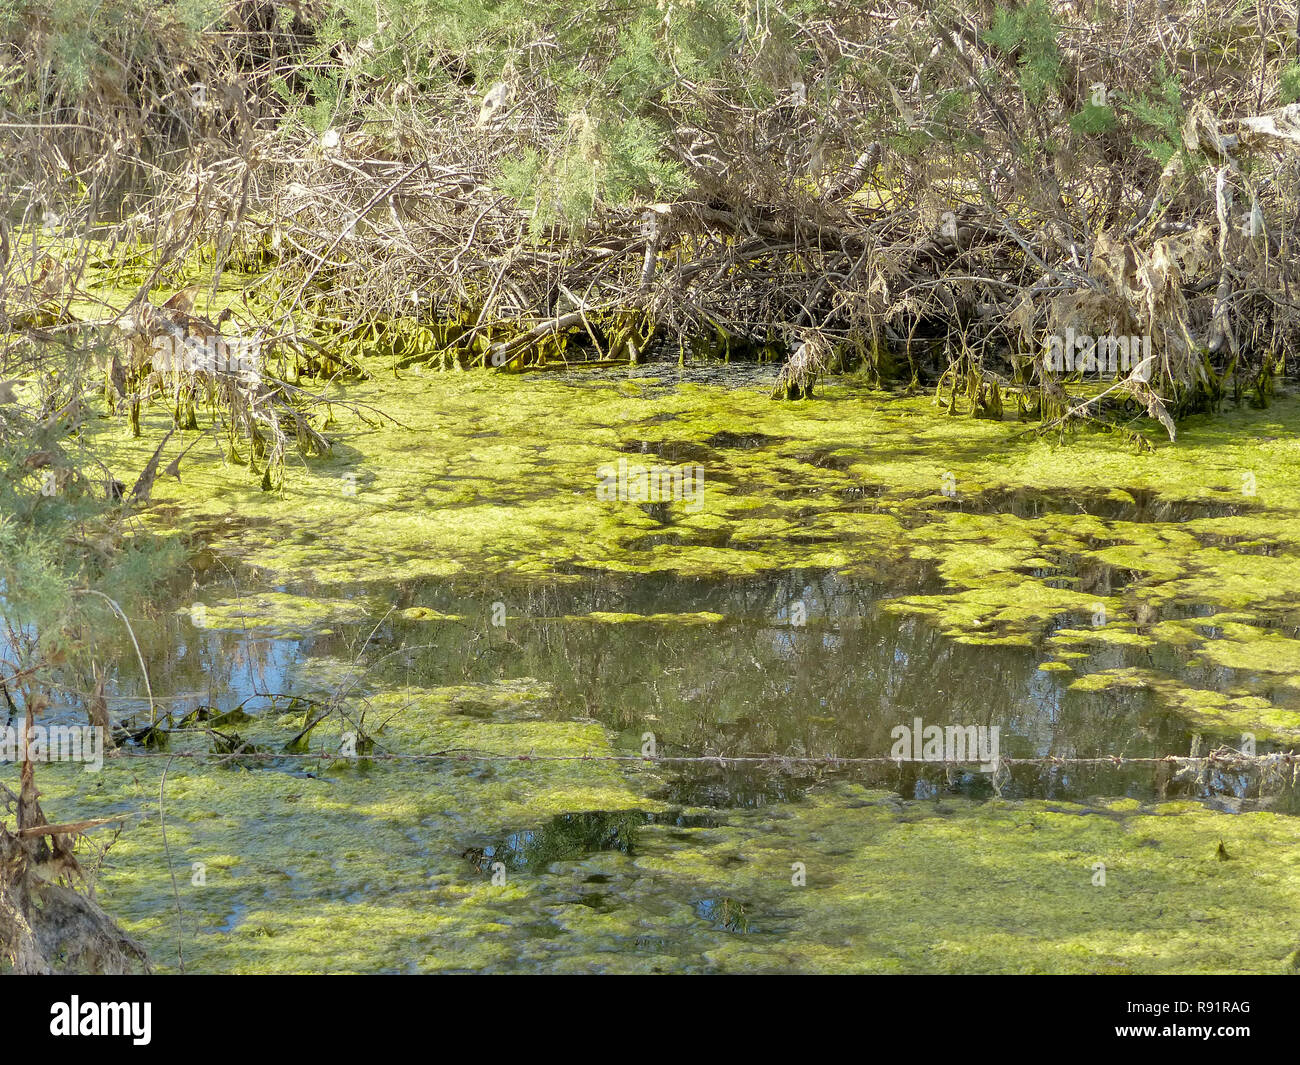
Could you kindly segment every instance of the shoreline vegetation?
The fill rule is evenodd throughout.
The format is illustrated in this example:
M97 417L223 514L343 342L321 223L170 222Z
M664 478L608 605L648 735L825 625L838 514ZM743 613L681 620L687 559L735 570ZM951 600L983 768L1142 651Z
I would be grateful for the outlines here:
M148 686L177 601L250 625L247 606L200 602L203 583L228 569L278 605L277 625L317 631L305 587L459 578L476 568L522 581L653 575L712 582L786 570L880 578L889 610L972 648L1035 650L1043 677L1084 698L1142 690L1225 749L1245 731L1282 750L1300 737L1297 611L1294 364L1300 193L1300 41L1292 9L1202 2L710 0L542 5L524 0L179 0L0 0L0 712L13 726L71 709L115 745L161 750L177 724ZM107 837L176 869L164 835L131 843L121 793L106 797L29 760L0 794L0 971L140 971L182 910L180 887L124 877L130 935L93 898ZM574 807L664 812L660 800L606 768L557 771L547 817ZM364 753L384 742L351 718L347 679L280 721L292 745L349 733ZM590 610L564 620L709 628L730 619L684 603L680 610ZM576 736L604 751L597 726L530 723L528 739L561 751ZM1158 805L1113 818L1209 826L1215 815L1190 805L1160 819ZM108 705L129 671L149 715L118 721ZM1284 814L1257 811L1259 837L1280 848L1297 833ZM237 755L225 718L200 729L212 752ZM404 621L453 626L465 619L410 603ZM892 832L890 800L862 791L878 830ZM1201 655L1195 682L1167 662L1171 653ZM214 845L231 845L233 808L224 798ZM259 804L290 802L278 780L259 783ZM183 769L181 795L222 771ZM50 822L37 799L42 792L72 806ZM833 826L836 798L799 815ZM487 912L460 919L468 936L494 923ZM1284 928L1272 930L1267 964L1281 963ZM1222 965L1227 948L1215 943L1193 967ZM992 816L1010 836L1017 816L1011 803ZM1289 867L1270 897L1297 897ZM849 964L839 947L821 945L828 967ZM326 836L346 841L348 824L332 816ZM298 930L320 958L319 929ZM203 834L182 812L181 838Z
M202 313L293 354L293 369L314 376L363 372L366 355L390 351L407 364L518 369L570 362L637 363L658 347L689 356L781 362L784 393L798 397L826 367L861 369L875 384L936 390L953 409L993 417L1006 405L1047 422L1135 409L1162 423L1248 395L1263 402L1295 339L1290 302L1300 70L1292 27L1274 13L1214 11L1211 5L1021 3L857 6L812 0L786 11L717 1L545 13L527 2L275 7L260 3L164 5L147 27L133 0L115 0L82 19L75 6L14 5L5 19L5 320L10 329L91 340L79 296L103 305L95 324L141 308L149 292L192 284ZM1145 375L1119 374L1104 403L1071 387L1036 357L1068 331L1086 336L1140 337L1153 353ZM227 271L241 275L237 296L221 297ZM118 298L85 292L108 283ZM1135 17L1158 32L1133 34Z

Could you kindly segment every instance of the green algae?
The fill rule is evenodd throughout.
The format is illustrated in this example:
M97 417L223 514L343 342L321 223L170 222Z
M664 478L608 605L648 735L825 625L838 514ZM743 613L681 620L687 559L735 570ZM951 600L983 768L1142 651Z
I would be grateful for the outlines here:
M193 468L194 485L160 485L159 498L213 521L229 514L273 519L272 529L244 528L238 544L254 564L281 575L305 567L320 579L445 575L490 558L523 573L564 564L613 570L628 566L697 574L854 561L855 548L897 539L907 524L918 544L910 553L938 556L950 582L974 582L1017 566L1059 557L1062 549L1149 572L1160 585L1189 574L1188 559L1200 547L1192 533L1216 519L1179 529L1062 513L1031 521L956 509L939 490L949 472L960 501L993 485L1105 489L1105 469L1114 467L1117 481L1202 500L1241 500L1224 482L1218 434L1202 448L1194 440L1149 458L1104 450L1109 441L1086 440L1063 448L1041 443L1010 443L1014 426L933 417L925 401L881 398L849 387L833 388L816 404L769 404L760 395L689 384L652 399L607 380L584 385L459 374L395 381L381 375L377 381L333 388L330 396L375 404L401 425L352 425L337 407L339 456L312 462L289 479L283 495L261 493L236 469L200 460ZM639 460L672 464L685 446L705 470L705 508L696 514L669 503L669 526L682 542L633 560L617 549L664 524L634 504L598 502L595 470L622 457L631 426L648 452ZM849 495L867 475L886 490L878 512L854 511ZM744 449L710 448L705 442L727 429L764 434L764 444ZM786 543L794 529L831 535L844 544ZM715 541L718 529L738 537L741 549L692 544L693 536ZM145 442L117 444L119 468L129 472L128 454L145 455ZM1286 524L1279 518L1245 517L1261 536ZM839 455L835 465L817 465L799 439L820 441L819 461ZM788 513L789 526L763 536L763 522ZM1271 506L1300 502L1280 487ZM897 449L887 442L902 433L917 442ZM1261 568L1288 561L1254 556ZM673 418L649 423L649 409ZM564 408L561 424L545 413ZM917 418L934 421L917 431Z
M510 585L505 631L494 637L486 607L397 606L374 588L491 574L526 586L669 576L687 582L825 570L888 583L883 609L899 628L918 622L956 645L1046 658L1029 667L1073 698L1147 692L1191 730L1296 743L1300 714L1241 686L1214 692L1182 672L1113 663L1188 657L1300 687L1299 642L1270 627L1296 614L1300 569L1300 493L1292 483L1300 403L1189 423L1176 445L1138 456L1100 435L1062 444L1020 439L1023 425L938 416L929 402L832 384L815 403L775 404L752 392L657 379L562 381L474 374L387 374L368 382L333 386L335 455L295 467L280 492L262 493L243 468L195 449L179 483L160 481L146 519L163 532L179 519L207 552L241 561L258 579L255 593L205 603L213 632L323 637L395 618L426 625L432 641L467 629L494 654L524 631L573 643L577 631L703 630L735 619L725 610L533 609ZM313 777L284 767L173 766L165 807L175 869L204 860L210 886L185 888L190 967L234 971L716 971L1277 972L1297 946L1297 874L1294 820L1268 812L1229 817L1195 803L915 802L841 783L753 809L712 810L713 826L673 825L674 784L659 767L625 769L597 758L637 750L645 727L685 746L700 729L671 704L602 728L569 693L536 675L366 691L362 724L381 751L449 756L449 763L366 767L338 757ZM131 810L137 818L111 851L102 882L111 906L167 965L176 931L168 868L156 827L158 775L140 772L131 786L49 777L48 796L83 813ZM517 842L599 812L639 826L636 846L514 869L496 886L470 855L534 853ZM704 507L599 500L596 471L623 458L646 466L692 464L704 469ZM92 430L123 482L139 471L153 447L103 423ZM240 738L273 752L304 720L291 714L239 726ZM356 678L355 661L315 657L308 692L332 693ZM842 720L804 713L799 743L754 749L817 751ZM351 400L384 409L398 424L366 425L346 412ZM313 749L338 751L344 725L333 719L312 732ZM744 709L709 703L715 724L748 728ZM260 587L286 581L344 590L298 595ZM807 867L807 887L789 883L794 862ZM1218 838L1241 862L1214 862ZM1094 863L1107 864L1107 887L1092 886Z
M1247 732L1261 739L1294 746L1300 741L1300 713L1278 707L1264 697L1196 688L1159 671L1130 667L1119 667L1086 674L1071 683L1071 691L1093 692L1124 688L1135 688L1152 691L1163 705L1176 712L1193 726L1222 735L1237 737Z
M1057 654L1104 646L1152 649L1175 646L1237 669L1257 660L1283 681L1300 675L1294 649L1254 629L1217 641L1161 615L1186 603L1245 613L1243 625L1294 615L1300 578L1300 492L1289 473L1300 454L1300 400L1284 397L1266 411L1240 410L1186 424L1177 443L1145 456L1117 446L1114 437L1081 435L1067 444L1025 439L1016 423L941 417L927 398L890 397L847 383L826 386L815 403L772 404L763 389L739 390L652 377L568 381L473 373L395 375L376 359L374 380L324 387L333 405L335 455L298 465L278 493L261 492L244 470L198 448L186 461L184 483L159 482L153 513L206 530L205 549L238 558L268 579L343 583L408 581L491 571L527 579L581 579L581 575L670 573L685 578L740 578L779 570L828 569L862 576L933 573L941 585L898 597L889 607L900 615L925 617L949 638L971 645L1036 647L1047 634ZM646 505L597 498L598 470L621 459L646 466L687 464L703 470L703 506L694 511L681 499ZM124 482L139 472L153 446L101 424L93 433ZM395 419L377 425L348 414L347 402L365 403ZM1089 632L1070 621L1098 613L1107 621Z
M460 622L466 619L461 615L444 613L431 608L418 606L404 609L401 613L402 617L408 620L421 621L443 621Z
M256 594L225 600L205 601L180 608L179 612L188 615L197 628L245 632L260 636L293 636L333 631L334 626L358 621L368 616L364 604L348 600L331 600L260 589Z
M723 615L707 611L687 612L661 612L653 614L641 614L632 612L592 611L581 615L566 615L562 618L550 618L538 615L502 615L503 624L514 622L541 622L559 620L574 622L585 621L600 624L658 623L663 624L698 625L716 624L725 620ZM401 616L408 620L423 621L443 621L462 622L467 620L464 615L444 613L428 607L410 607L401 611Z
M164 802L171 866L156 822L164 759L107 766L99 776L42 767L42 788L50 815L130 815L101 871L100 898L147 942L157 965L174 972L177 924L168 868L176 868L184 911L183 946L189 971L925 972L1275 972L1295 945L1294 926L1264 927L1295 893L1295 863L1286 858L1300 821L1274 814L1229 816L1195 802L1083 801L905 801L890 790L831 780L746 808L684 805L665 766L601 760L638 752L648 726L670 747L700 732L700 723L675 719L667 677L685 672L684 686L704 684L736 657L733 646L708 659L713 627L639 622L593 625L560 594L520 640L527 649L562 641L565 659L599 662L594 689L631 715L625 735L574 716L585 702L556 668L494 681L437 683L447 669L429 669L427 684L403 684L344 658L310 657L291 690L336 689L352 677L347 710L374 740L376 752L428 755L430 762L359 763L338 754L348 725L333 716L312 733L309 749L329 755L323 762L185 761L183 754L208 750L201 730L172 732ZM998 670L1020 655L983 647L960 652L988 686L946 705L924 680L926 626L887 617L851 643L852 632L823 618L808 633L810 649L835 632L862 679L902 657L918 675L916 686L889 695L947 720L960 706L1012 688ZM236 726L241 740L274 755L303 722L301 711L256 715ZM754 713L748 689L726 703L713 690L701 700L699 720L723 723ZM1220 838L1248 863L1239 879L1207 881L1200 877ZM637 716L637 676L619 676L639 664L655 689L646 702L659 719ZM807 710L783 699L775 707L807 744ZM876 661L863 652L893 627L915 633L916 643L886 643ZM631 648L664 629L679 642L639 659ZM608 830L585 834L587 853L577 853L568 828L594 825ZM966 687L962 661L946 657L947 685ZM764 736L749 749L788 750L782 735ZM1107 887L1093 886L1096 862L1107 864ZM720 605L707 612L738 620L741 610ZM871 693L864 683L847 694L855 706ZM461 654L458 643L439 662L453 664ZM472 648L477 634L450 626ZM826 674L831 655L808 666ZM1258 940L1234 942L1239 926ZM791 883L799 862L807 884Z
M1293 901L1300 892L1300 821L1264 811L1226 818L1195 803L911 802L849 783L826 785L795 804L695 818L640 797L655 774L626 779L591 761L557 766L515 761L484 766L393 770L381 797L370 774L353 768L324 777L182 765L169 771L162 809L183 913L180 947L189 971L268 972L480 971L625 972L854 972L1135 973L1282 972L1300 937ZM115 843L101 872L100 897L149 948L159 969L177 971L177 916L157 805L161 762L139 772L123 794L110 794L92 774L48 774L51 799L94 814L134 805L143 815ZM585 855L576 856L554 833L574 821L622 836ZM1215 860L1220 839L1236 861Z
M1201 656L1219 664L1233 669L1300 676L1300 641L1274 632L1263 631L1256 626L1230 622L1221 624L1222 636L1204 642L1199 649Z
M592 611L584 615L567 615L565 621L589 621L601 624L656 623L665 623L677 625L708 625L717 624L725 620L724 616L715 612L703 611L687 613L672 613L640 614L629 612Z
M904 803L850 785L824 791L769 828L760 811L733 820L746 827L717 845L741 860L726 881L731 894L751 901L752 922L762 928L764 910L778 906L790 915L769 928L789 941L754 943L755 937L732 937L706 957L721 968L876 972L1044 972L1279 971L1296 940L1297 924L1288 917L1277 930L1265 927L1297 885L1300 863L1284 849L1294 823L1269 813L1235 818L1229 826L1250 866L1227 869L1214 860L1219 820L1193 803L1146 807L1028 803L953 804L941 811L928 804ZM1231 929L1239 899L1218 902L1237 890L1251 896L1252 926L1267 941L1252 961L1244 961ZM790 887L789 866L798 860L806 867L807 887ZM1142 901L1154 893L1168 906L1155 915ZM1106 886L1095 886L1096 863L1105 864Z

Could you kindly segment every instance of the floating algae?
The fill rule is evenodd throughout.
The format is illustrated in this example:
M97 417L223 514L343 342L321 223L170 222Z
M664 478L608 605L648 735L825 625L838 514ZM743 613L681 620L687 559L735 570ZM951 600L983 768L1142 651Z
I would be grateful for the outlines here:
M1300 722L1294 703L1300 495L1290 478L1300 406L1290 399L1183 431L1178 446L1136 456L1097 436L1062 445L1018 440L1019 424L937 417L927 403L831 384L816 403L770 404L764 394L668 380L386 377L335 390L391 412L405 427L363 425L340 413L333 457L309 461L272 494L198 449L184 482L156 486L157 526L197 529L201 548L240 564L238 595L223 576L199 588L206 628L183 602L179 616L141 623L159 645L185 649L167 660L147 650L155 676L251 715L230 727L257 759L173 764L161 805L179 881L186 968L234 971L1281 971L1299 943L1297 825L1285 793L1234 779L1211 783L1140 768L1018 769L1002 780L911 765L834 772L709 764L715 754L841 757L886 755L891 727L914 717L1003 725L1008 755L1154 756L1186 752L1196 732L1217 743L1293 744ZM102 865L102 896L164 968L175 963L178 917L159 826L160 759L83 776L53 766L42 783L49 807L133 817ZM695 514L671 498L657 511L596 497L597 469L622 457L703 465L705 507ZM275 695L286 692L345 708L310 731L311 761L280 756L312 711ZM112 468L124 480L147 459L145 444L113 439ZM361 730L373 752L428 760L355 762L345 753L348 730ZM663 755L702 756L699 766L639 761L649 742ZM205 750L202 734L172 733L169 755ZM118 696L140 712L140 693L124 669Z

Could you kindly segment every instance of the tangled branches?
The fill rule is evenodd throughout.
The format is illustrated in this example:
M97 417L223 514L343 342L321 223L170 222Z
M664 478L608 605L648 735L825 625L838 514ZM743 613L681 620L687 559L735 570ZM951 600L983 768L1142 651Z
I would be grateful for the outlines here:
M329 375L375 353L442 365L519 368L571 361L638 361L664 342L705 353L782 359L816 333L821 369L859 365L878 383L961 382L948 401L992 417L1011 396L1022 415L1059 423L1118 403L1171 429L1177 416L1246 394L1263 403L1296 338L1291 245L1299 198L1295 98L1300 95L1294 4L1257 4L1241 10L1143 0L1121 7L1036 0L1006 6L951 0L922 10L905 0L862 6L824 0L795 18L771 5L703 1L682 10L601 5L582 19L537 11L521 26L472 4L453 31L394 2L335 22L304 6L287 26L268 22L264 5L239 0L178 69L139 49L127 50L119 101L106 74L33 114L7 105L7 196L22 205L23 250L4 278L41 294L40 205L64 159L85 190L63 204L70 219L102 218L109 204L132 204L112 230L113 249L145 247L139 302L150 284L208 260L213 293L226 269L248 270L265 315L303 328L333 358L309 369ZM1142 359L1120 358L1116 384L1099 394L1086 379L1112 369L1097 339L1138 338ZM58 328L61 308L6 298L8 320L25 328ZM1089 342L1054 363L1043 357L1067 335ZM64 140L63 122L75 118L82 140Z

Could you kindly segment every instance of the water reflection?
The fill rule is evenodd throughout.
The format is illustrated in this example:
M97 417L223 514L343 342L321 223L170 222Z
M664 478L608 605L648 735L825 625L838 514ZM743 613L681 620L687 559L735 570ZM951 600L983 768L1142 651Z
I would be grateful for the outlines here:
M920 718L927 724L1000 727L1001 755L1013 757L1147 757L1189 752L1194 730L1140 689L1072 693L1039 667L1043 654L1023 648L969 646L952 641L923 621L881 610L887 598L932 590L932 578L921 571L900 572L890 585L823 572L791 571L732 581L683 580L659 575L509 585L454 581L375 586L281 588L311 598L365 605L370 616L292 638L195 628L187 614L142 621L155 693L177 718L198 705L268 710L274 695L323 694L339 684L338 662L353 663L357 690L483 683L527 676L548 684L555 695L535 711L553 720L596 719L616 734L621 753L636 754L650 732L661 756L768 755L829 758L888 757L894 743L890 730ZM1258 781L1243 773L1177 780L1162 767L1018 767L997 785L1004 797L1084 798L1097 794L1145 798L1222 794L1248 799L1258 796ZM703 765L666 770L661 799L690 806L756 806L795 799L827 770ZM990 775L915 763L838 770L912 798L994 795ZM1188 665L1174 648L1099 647L1088 669L1140 665L1176 673L1197 686L1220 690L1242 679L1212 665ZM142 712L145 706L131 658L123 653L115 680L114 710ZM630 619L615 621L610 615L699 614L722 615L716 624ZM463 620L430 622L403 618L401 611L415 605ZM232 587L214 582L198 594L210 601L231 597ZM492 625L493 603L505 603L506 624Z

